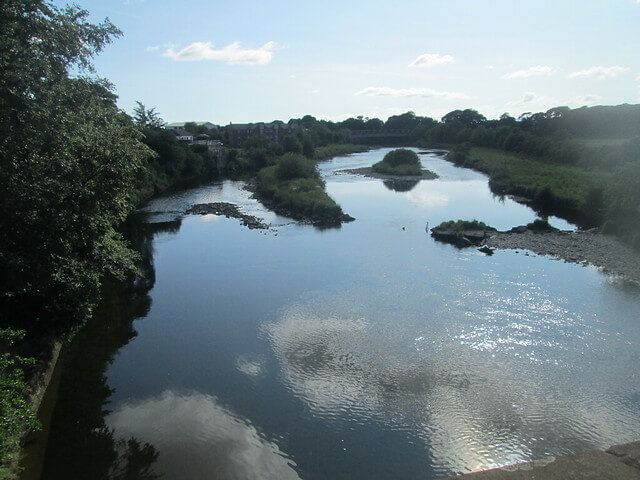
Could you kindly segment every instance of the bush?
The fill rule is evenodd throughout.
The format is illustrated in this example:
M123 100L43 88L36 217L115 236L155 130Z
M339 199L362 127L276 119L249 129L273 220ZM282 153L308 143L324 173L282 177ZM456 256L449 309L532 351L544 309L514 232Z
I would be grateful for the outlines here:
M479 221L475 220L470 221L466 220L451 220L443 222L433 229L435 230L461 232L469 230L495 231L495 228L488 226L483 222Z
M28 390L24 377L23 366L33 365L33 359L26 359L9 353L13 343L23 338L25 332L7 329L0 329L0 340L2 351L0 355L0 479L11 479L17 476L21 437L30 429L36 428L38 424L35 415L28 401Z
M409 165L420 165L419 157L416 153L411 150L405 149L396 149L387 153L384 157L382 161L386 164L390 166Z
M546 218L542 219L540 218L526 225L528 230L541 232L545 232L557 230L557 229L549 224Z
M416 153L407 149L398 149L390 151L386 154L383 160L373 165L372 170L378 173L390 175L409 176L417 176L421 175L421 167L419 159Z
M284 155L277 160L277 176L280 181L284 181L299 178L319 178L319 176L314 163L313 162L298 154L289 153Z
M313 162L297 154L286 154L276 160L274 165L262 169L258 172L256 188L259 195L272 201L276 211L280 208L281 213L298 218L304 217L315 222L332 221L340 221L343 213L340 207L327 194L324 189L324 184Z

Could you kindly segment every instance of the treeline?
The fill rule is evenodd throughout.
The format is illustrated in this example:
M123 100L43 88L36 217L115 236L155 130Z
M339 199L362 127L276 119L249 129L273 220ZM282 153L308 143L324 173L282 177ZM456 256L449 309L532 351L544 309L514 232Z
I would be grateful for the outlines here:
M460 164L481 170L489 174L491 188L498 194L515 194L528 197L542 214L557 214L567 217L585 226L596 226L640 248L640 105L621 105L577 108L557 107L541 113L525 113L515 118L506 113L496 120L489 120L473 109L456 110L447 114L439 121L409 112L391 117L385 123L378 119L352 118L338 124L352 130L379 130L383 143L385 130L403 130L407 132L404 142L425 147L453 147L450 158Z
M227 157L225 173L234 174L259 170L265 167L276 158L288 153L302 155L306 158L314 160L321 160L337 155L362 151L364 147L351 145L351 134L349 130L338 124L328 121L318 120L308 114L300 119L290 119L289 124L289 132L282 135L278 142L263 135L252 135L245 140L240 148L229 149L226 153Z

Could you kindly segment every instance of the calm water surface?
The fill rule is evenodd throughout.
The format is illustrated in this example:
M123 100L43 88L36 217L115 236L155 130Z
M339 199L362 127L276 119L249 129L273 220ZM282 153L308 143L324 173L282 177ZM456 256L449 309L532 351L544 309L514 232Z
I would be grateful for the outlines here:
M147 256L147 279L133 291L110 291L97 317L78 337L84 347L71 346L65 355L41 479L74 478L261 479L430 479L640 439L640 294L592 268L563 263L523 252L499 251L492 257L434 242L424 228L452 218L478 219L501 229L532 221L537 216L528 207L491 195L484 175L449 164L433 153L420 155L424 165L441 177L412 186L386 186L382 181L347 174L339 170L372 165L387 152L383 149L321 163L328 191L356 221L328 231L300 225L266 211L242 189L242 183L226 181L161 198L146 206L147 221L136 239ZM228 201L274 225L267 231L249 230L232 218L181 215L189 205L209 201ZM557 227L572 228L562 220L552 219Z

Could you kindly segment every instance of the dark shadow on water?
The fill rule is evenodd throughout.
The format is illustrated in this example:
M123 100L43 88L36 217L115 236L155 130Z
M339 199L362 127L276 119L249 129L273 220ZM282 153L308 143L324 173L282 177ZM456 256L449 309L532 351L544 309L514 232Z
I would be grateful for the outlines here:
M122 479L151 480L160 478L152 469L160 454L154 446L134 438L117 438L115 431L107 426L105 419L110 412L109 408L110 398L114 391L107 384L106 371L120 349L136 337L137 333L133 326L133 321L147 315L151 306L151 298L148 294L155 284L155 272L153 262L153 237L160 232L176 233L180 227L180 221L163 224L146 224L133 217L125 226L125 234L132 246L140 255L138 266L142 274L139 278L123 282L109 280L104 283L102 300L92 319L85 324L63 350L57 368L60 372L57 397L51 418L49 431L44 433L46 444L40 479Z
M393 179L388 179L383 181L384 186L388 189L397 192L407 192L412 190L421 180L415 180Z

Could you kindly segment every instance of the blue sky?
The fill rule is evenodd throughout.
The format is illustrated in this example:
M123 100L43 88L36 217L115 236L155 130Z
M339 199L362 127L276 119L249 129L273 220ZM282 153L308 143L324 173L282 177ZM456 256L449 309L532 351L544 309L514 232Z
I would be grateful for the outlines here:
M273 0L254 1L78 0L76 4L90 11L93 23L107 17L124 32L94 60L99 74L115 83L120 107L131 113L136 100L156 109L166 121L210 121L219 124L295 119L307 114L334 121L358 115L383 118L410 110L437 119L453 109L474 108L492 119L507 111L514 116L530 111L544 111L553 106L609 105L640 102L640 0L398 0L394 1L326 0L320 2ZM54 1L60 7L68 2Z

